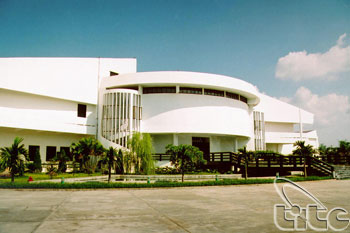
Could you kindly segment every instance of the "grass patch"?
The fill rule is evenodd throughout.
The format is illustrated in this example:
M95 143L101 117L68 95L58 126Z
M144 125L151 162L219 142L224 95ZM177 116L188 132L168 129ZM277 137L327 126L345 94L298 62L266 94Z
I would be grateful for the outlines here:
M23 183L27 182L29 177L31 176L34 180L34 181L41 180L46 180L50 179L50 176L48 174L44 173L25 173L25 175L21 177L15 177L15 183ZM101 176L104 174L98 173L91 174L81 173L63 173L62 174L58 174L52 178L55 179L61 179L63 176L66 180L66 178L71 178L88 177L97 176ZM0 184L2 183L6 183L11 181L11 178L6 178L0 177Z
M63 183L65 184L48 182L36 183L16 182L12 184L11 182L4 182L0 183L0 188L21 189L95 189L124 188L149 188L172 187L180 187L203 186L213 186L232 185L255 184L260 184L273 183L274 178L269 179L225 179L217 181L205 181L183 182L157 182L148 184L146 183L109 183L101 182L93 181L95 182L72 183ZM324 177L310 176L306 178L300 177L290 177L289 179L293 181L303 181L320 180L331 179L331 177Z

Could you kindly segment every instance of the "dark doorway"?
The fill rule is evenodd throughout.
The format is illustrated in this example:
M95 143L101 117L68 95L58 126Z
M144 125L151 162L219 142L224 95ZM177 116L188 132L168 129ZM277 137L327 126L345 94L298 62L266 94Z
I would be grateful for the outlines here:
M203 137L192 137L192 145L198 147L203 153L203 158L208 161L209 161L210 151L210 142L209 138Z

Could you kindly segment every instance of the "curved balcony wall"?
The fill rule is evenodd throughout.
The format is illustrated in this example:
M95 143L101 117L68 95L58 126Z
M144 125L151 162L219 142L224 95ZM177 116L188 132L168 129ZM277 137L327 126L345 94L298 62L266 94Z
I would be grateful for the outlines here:
M101 122L101 136L105 139L109 141L119 145L123 147L127 147L128 141L129 136L135 131L140 131L140 123L142 110L141 105L141 97L138 92L133 90L119 89L107 90L103 95L102 117Z
M241 101L222 97L202 95L168 93L170 94L147 94L142 96L143 115L141 132L155 134L180 133L203 134L224 135L241 136L251 138L254 136L253 126L249 108L247 104Z

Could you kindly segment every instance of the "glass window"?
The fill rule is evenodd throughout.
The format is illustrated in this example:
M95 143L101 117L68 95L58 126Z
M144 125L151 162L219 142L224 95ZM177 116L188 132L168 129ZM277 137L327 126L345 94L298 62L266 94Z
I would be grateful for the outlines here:
M215 90L211 89L204 89L204 94L206 95L219 96L223 97L224 95L224 91Z
M176 87L144 87L143 90L143 94L147 94L162 93L176 93Z
M180 93L191 94L202 94L202 88L198 88L184 87L180 87Z
M56 146L47 146L46 149L46 161L52 161L52 160L56 155Z
M234 93L228 92L226 92L226 97L229 98L239 100L239 95Z
M78 117L81 117L86 118L86 112L87 106L83 104L78 104Z
M240 101L245 102L243 103L248 103L248 99L246 97L240 96Z
M40 146L37 146L29 145L29 159L30 161L34 161L35 154L40 150Z

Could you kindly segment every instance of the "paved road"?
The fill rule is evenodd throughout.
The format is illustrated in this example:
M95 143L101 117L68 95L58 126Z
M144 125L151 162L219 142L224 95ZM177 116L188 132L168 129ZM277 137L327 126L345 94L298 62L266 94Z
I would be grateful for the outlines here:
M274 204L283 202L277 194L272 184L248 185L232 186L143 189L102 190L84 191L6 190L0 189L0 232L38 232L42 233L59 232L171 232L281 232L275 227L273 219ZM340 206L350 211L350 180L329 180L325 181L303 182L299 183L318 198L329 209ZM302 194L294 190L287 192L294 202L303 203L309 203ZM350 231L350 226L346 231Z

